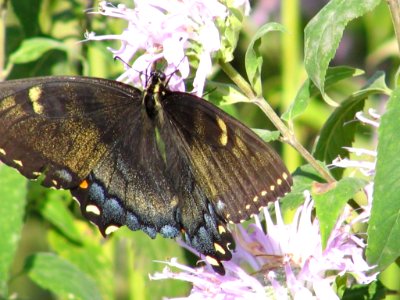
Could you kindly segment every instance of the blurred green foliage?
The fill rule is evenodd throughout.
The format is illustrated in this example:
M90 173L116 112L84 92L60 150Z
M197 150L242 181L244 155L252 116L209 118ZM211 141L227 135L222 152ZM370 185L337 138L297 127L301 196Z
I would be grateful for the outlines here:
M194 262L174 241L160 238L152 240L141 232L132 232L124 227L107 239L103 239L96 228L84 220L68 192L47 190L34 183L27 184L25 180L7 167L0 165L0 230L3 234L0 245L0 299L8 299L14 294L19 299L71 299L71 294L82 299L159 299L187 294L190 288L188 284L177 281L150 281L147 275L161 270L164 266L153 261L178 257L180 262ZM391 85L399 61L389 13L383 2L371 12L360 11L361 18L347 24L352 19L342 19L342 25L348 24L343 37L334 38L329 53L311 53L307 58L313 62L313 56L322 56L326 68L330 63L341 67L325 69L325 75L315 71L316 66L303 61L303 39L322 33L309 26L304 38L303 29L324 5L305 1L300 6L298 1L282 1L281 8L271 11L268 20L282 23L286 31L269 34L257 42L257 55L263 59L263 64L252 71L262 77L252 78L257 90L288 121L295 130L298 140L309 150L315 149L315 157L328 165L338 154L346 156L341 147L355 140L357 145L363 146L370 142L364 129L341 127L343 123L351 121L356 111L366 107L379 107L381 95L387 93L384 76L379 77L381 82L367 80L380 69L385 70L387 82ZM122 64L114 61L107 47L119 48L118 42L84 42L84 33L94 31L99 35L123 32L126 23L87 12L96 11L97 2L80 0L10 0L1 23L5 36L0 49L0 80L47 75L85 75L114 79L123 71ZM257 107L247 103L232 104L234 97L217 97L218 93L232 95L238 91L229 86L215 85L211 83L208 88L215 89L214 102L225 104L223 108L253 128L274 129ZM253 15L246 21L232 64L242 74L246 74L245 55L249 45L261 26ZM286 197L286 211L292 211L298 206L305 188L311 188L312 181L319 177L307 166L303 166L296 171L294 192ZM276 145L293 172L303 161L301 157L286 146ZM227 77L218 69L211 81L216 82L228 82ZM335 109L325 103L327 99L344 105ZM350 188L353 198L354 186L363 185L356 181ZM319 76L307 76L305 69ZM346 175L339 171L336 175L338 179ZM340 7L336 10L339 17L344 8ZM326 224L332 227L333 216ZM133 5L131 1L126 1L127 6ZM334 194L344 192L339 189Z

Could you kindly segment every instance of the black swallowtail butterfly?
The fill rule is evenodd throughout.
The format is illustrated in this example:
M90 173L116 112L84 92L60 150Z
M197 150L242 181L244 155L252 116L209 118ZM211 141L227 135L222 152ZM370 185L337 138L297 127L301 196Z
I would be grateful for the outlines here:
M13 80L0 83L0 160L17 169L29 179L43 178L42 184L47 187L69 189L75 199L79 201L83 215L98 226L103 235L107 235L125 224L132 230L142 230L153 238L159 233L165 237L173 238L182 233L189 244L203 255L220 275L225 272L221 261L231 259L230 244L234 241L226 228L226 222L237 223L248 218L262 207L289 192L292 181L291 176L277 154L253 132L241 123L205 100L188 93L170 91L166 86L165 74L154 71L144 92L123 83L104 79L81 77L48 77Z

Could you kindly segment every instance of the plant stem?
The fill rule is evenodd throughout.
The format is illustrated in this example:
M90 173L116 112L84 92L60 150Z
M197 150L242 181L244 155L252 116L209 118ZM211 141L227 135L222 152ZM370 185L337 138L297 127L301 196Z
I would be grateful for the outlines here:
M263 98L256 97L251 87L243 77L233 68L231 64L223 62L220 62L220 65L223 70L231 79L254 104L258 105L271 121L280 132L283 138L283 141L287 143L297 150L310 165L328 182L334 182L335 180L315 159L297 140L294 134L290 131L271 107Z
M399 50L400 50L400 5L398 1L399 0L387 0L388 5L391 13L394 29L396 37Z
M7 0L0 0L0 81L4 79L6 77L5 74L3 74L5 66L5 44L6 24L6 10Z
M301 37L300 20L301 12L299 0L281 0L281 11L280 9L282 25L286 28L287 33L281 35L281 49L282 49L280 57L282 86L281 99L279 106L285 112L290 106L293 98L295 98L300 80L301 67L302 63L300 58L301 48L300 35ZM294 148L286 144L282 149L282 154L283 158L287 163L288 168L292 169L301 164L301 156ZM292 122L289 126L290 131L294 131ZM302 127L298 127L296 132L302 131ZM298 135L298 141L301 141L300 136Z

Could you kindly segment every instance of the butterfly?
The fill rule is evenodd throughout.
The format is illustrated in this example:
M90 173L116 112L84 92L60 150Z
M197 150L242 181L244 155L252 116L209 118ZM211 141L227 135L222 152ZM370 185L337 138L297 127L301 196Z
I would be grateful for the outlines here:
M0 83L0 160L17 170L29 179L41 179L44 186L70 190L74 199L78 201L83 215L97 226L103 235L108 235L120 227L125 225L132 230L142 230L153 239L158 233L167 238L174 238L182 234L187 243L205 257L206 261L220 274L225 273L222 261L231 259L233 240L227 226L227 222L238 223L259 212L261 208L289 192L292 184L292 178L277 153L251 130L240 122L207 101L189 93L170 91L167 86L166 75L154 70L148 79L147 87L143 91L120 82L92 77L44 77L5 81Z

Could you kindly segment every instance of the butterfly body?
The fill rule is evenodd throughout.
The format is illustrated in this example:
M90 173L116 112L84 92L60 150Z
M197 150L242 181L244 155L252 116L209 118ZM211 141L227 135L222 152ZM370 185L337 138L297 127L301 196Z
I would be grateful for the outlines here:
M0 160L17 169L25 176L33 180L42 175L44 186L69 189L75 199L79 201L83 215L96 224L105 236L121 226L126 225L133 230L142 230L153 238L159 233L166 237L173 238L183 233L187 242L204 256L219 273L224 272L221 260L228 260L232 257L229 247L233 240L226 227L227 222L237 223L248 218L263 206L288 192L292 183L290 175L276 153L247 127L203 99L187 93L169 91L165 84L165 75L153 72L145 92L119 82L102 79L83 77L46 77L0 82Z

